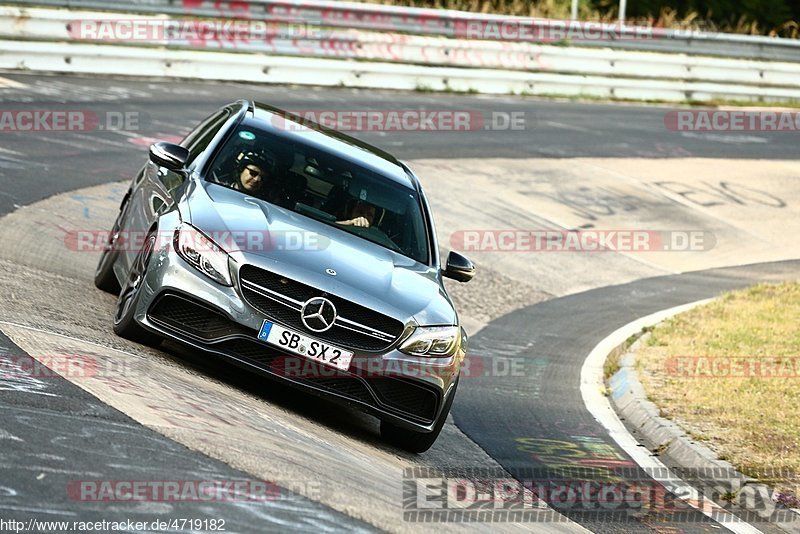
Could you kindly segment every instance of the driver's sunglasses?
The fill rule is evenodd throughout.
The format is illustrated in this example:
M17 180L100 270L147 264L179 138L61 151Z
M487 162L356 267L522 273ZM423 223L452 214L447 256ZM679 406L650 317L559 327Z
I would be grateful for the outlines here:
M246 167L246 169L253 178L256 178L261 175L262 171L258 169L254 169L249 167Z

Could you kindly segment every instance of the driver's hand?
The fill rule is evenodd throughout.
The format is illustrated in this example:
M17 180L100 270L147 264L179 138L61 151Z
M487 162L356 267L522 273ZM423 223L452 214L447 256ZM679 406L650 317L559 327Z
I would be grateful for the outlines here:
M337 224L345 225L350 226L354 226L368 228L370 227L370 223L368 219L364 217L358 217L353 219L344 221L337 221Z

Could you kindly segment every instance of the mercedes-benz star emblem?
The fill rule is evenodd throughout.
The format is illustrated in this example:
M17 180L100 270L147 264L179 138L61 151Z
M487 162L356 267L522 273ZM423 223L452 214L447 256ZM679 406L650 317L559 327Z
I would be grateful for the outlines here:
M328 299L321 297L316 297L306 301L301 310L301 318L304 325L310 330L316 332L324 332L328 330L333 326L337 316L337 311L333 303Z

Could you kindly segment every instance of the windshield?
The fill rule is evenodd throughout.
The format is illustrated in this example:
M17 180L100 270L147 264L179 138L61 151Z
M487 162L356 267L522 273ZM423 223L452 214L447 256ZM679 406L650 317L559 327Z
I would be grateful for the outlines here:
M427 234L418 196L415 191L373 172L313 147L281 138L243 123L234 133L216 157L207 175L207 180L280 206L363 238L423 263L429 262Z

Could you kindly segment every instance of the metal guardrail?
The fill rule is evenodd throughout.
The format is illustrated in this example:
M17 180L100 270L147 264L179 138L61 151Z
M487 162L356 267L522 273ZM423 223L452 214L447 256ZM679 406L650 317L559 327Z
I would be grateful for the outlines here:
M200 19L184 16L130 14L0 5L0 53L0 68L72 73L111 74L375 88L449 90L470 92L576 96L671 101L723 99L757 101L800 100L800 63L651 53L605 47L601 49L486 40L458 39L434 35L343 29L330 25L318 27L308 36L284 35L286 29L295 28L296 13L285 14L276 25L255 17L240 17L239 26L270 29L260 40L241 39L234 30L233 39L225 39L212 32L225 33L232 19ZM104 28L131 28L142 23L156 33L133 38L84 31L95 23ZM213 29L199 40L170 32L184 25ZM182 0L200 6L204 0ZM82 3L95 0L71 0Z
M800 87L762 87L723 83L618 78L614 77L489 69L469 69L327 59L270 55L87 44L67 44L59 42L7 41L0 40L0 69L18 69L36 71L110 75L130 75L209 80L230 80L260 83L409 90L424 88L435 91L475 91L481 93L506 94L555 95L640 100L658 99L668 101L724 99L737 100L800 100Z
M221 26L205 26L203 33L196 30L199 23L190 19L104 13L0 6L0 37L81 43L127 44L100 38L99 28L125 26L131 33L133 24L141 26L151 23L149 32L133 44L141 46L168 46L172 48L253 52L289 56L367 60L418 65L499 69L640 79L725 83L763 87L800 87L800 63L751 61L666 54L655 54L611 49L594 49L541 45L519 42L477 41L351 30L326 30L300 36L290 35L292 27L271 27L259 36L219 35L210 30L220 30ZM195 39L187 38L186 29L194 31Z
M571 22L418 8L406 8L373 4L316 0L4 0L5 4L51 6L139 13L162 14L304 22L330 27L406 33L423 36L439 36L464 39L479 38L483 40L530 41L530 36L563 35L570 45L585 47L609 47L621 49L769 60L800 61L800 40L732 34L682 31L609 24L581 23L575 26ZM588 31L601 33L603 39L569 39L577 33L584 34Z

